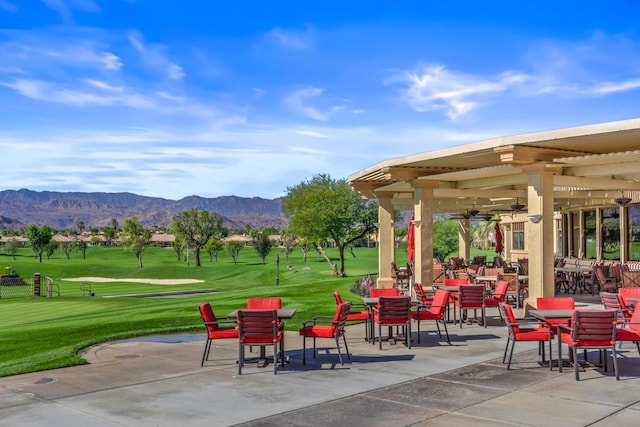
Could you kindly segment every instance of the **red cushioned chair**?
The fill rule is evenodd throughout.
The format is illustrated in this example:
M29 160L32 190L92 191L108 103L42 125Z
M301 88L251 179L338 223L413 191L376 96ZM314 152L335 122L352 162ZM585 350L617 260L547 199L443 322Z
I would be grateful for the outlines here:
M239 356L238 367L238 374L241 374L244 363L244 347L255 345L265 346L269 345L273 345L273 356L274 374L277 374L278 343L281 360L281 365L283 368L285 363L284 346L284 334L276 310L261 309L253 310L246 310L238 310L238 315L237 319L238 329Z
M255 310L260 309L282 309L281 298L277 297L254 297L247 299L247 309L251 309ZM264 347L261 347L261 356L264 355ZM252 345L249 348L251 353L253 350Z
M601 301L605 309L611 309L617 311L617 318L619 322L624 323L628 322L631 316L631 310L625 304L620 296L616 293L604 292L600 292Z
M370 297L391 296L399 296L399 292L398 288L374 288L370 290Z
M442 338L442 337L438 322L442 322L447 338L447 342L450 343L450 340L445 319L446 309L448 305L449 293L444 290L436 290L433 299L428 307L422 304L418 306L416 311L411 311L411 318L417 321L418 343L420 343L420 322L423 320L431 320L435 321L438 331L439 337Z
M316 338L331 338L335 340L339 358L341 364L344 364L340 347L339 340L342 336L347 356L350 361L350 356L345 334L345 324L351 308L351 302L346 302L338 304L334 317L328 316L316 316L312 319L303 322L303 326L299 331L300 335L303 336L303 365L306 365L306 338L310 337L313 338L313 358L316 359Z
M433 302L434 297L433 294L427 295L421 283L414 283L417 298L423 308L425 308L430 307Z
M261 298L247 298L247 309L282 309L281 298L277 297L265 297Z
M467 310L472 309L476 310L481 309L483 324L486 329L485 290L485 285L464 285L459 288L458 296L454 298L455 307L458 309L460 317L460 328L462 328L463 318L463 310ZM454 308L454 324L455 322L456 311Z
M636 309L633 313L629 321L624 324L625 327L616 329L616 341L622 342L623 341L630 341L635 342L640 355L640 309Z
M550 335L550 331L548 327L532 323L530 328L528 323L516 319L511 306L506 303L502 303L498 306L502 317L508 329L508 337L503 357L503 364L505 362L510 343L511 345L507 367L509 370L516 341L539 341L539 350L542 355L542 361L545 363L544 342L548 340ZM550 342L549 355L551 361L551 344Z
M623 287L618 289L618 294L622 303L623 303L626 308L633 312L635 308L634 305L627 301L627 298L640 298L640 287L628 288Z
M204 366L204 363L208 358L211 346L213 340L219 339L238 338L238 331L235 325L235 322L217 319L209 303L204 303L199 306L200 313L206 329L207 335L207 339L201 363L201 366ZM232 326L220 326L224 324L234 325Z
M369 312L365 304L360 304L354 305L352 302L351 306L351 310L348 314L347 321L363 321L366 323L365 332L365 340L368 341L368 333L369 329L368 325L369 317ZM344 303L338 290L333 293L337 306Z
M539 297L536 301L537 310L575 310L575 300L571 297ZM545 323L550 326L554 334L557 333L557 326L561 324L569 325L569 319L547 319Z
M485 307L498 307L501 303L505 302L507 292L509 284L509 282L501 280L498 280L496 286L495 290L491 296L485 298ZM502 320L502 312L499 310L500 316Z
M411 341L409 337L411 333L411 298L407 296L381 296L377 305L373 307L373 316L372 321L378 325L379 333L379 348L382 349L382 326L397 327L404 327L405 344L411 349ZM375 342L375 329L374 334L372 341Z
M586 361L586 353L588 349L595 349L604 350L604 357L603 362L605 373L607 370L607 359L606 350L610 349L612 353L615 375L617 380L619 380L619 373L617 360L616 343L616 338L617 314L616 310L590 310L583 309L579 310L575 310L573 314L570 327L565 325L558 325L558 332L560 335L560 342L566 344L573 352L573 362L575 374L575 379L579 381L579 365L577 355L577 349L583 349ZM563 360L561 344L558 349L559 355L559 361ZM562 364L558 364L562 370Z

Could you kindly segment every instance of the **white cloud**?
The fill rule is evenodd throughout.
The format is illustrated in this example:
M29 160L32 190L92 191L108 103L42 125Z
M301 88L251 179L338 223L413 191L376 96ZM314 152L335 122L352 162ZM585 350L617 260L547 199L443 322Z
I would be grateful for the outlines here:
M324 134L316 131L304 130L299 130L295 132L303 136L310 136L316 138L327 138L327 135Z
M142 35L138 32L132 32L128 38L132 46L139 52L144 65L150 70L156 71L159 70L168 77L173 80L181 80L185 77L185 73L182 67L169 59L165 52L166 48L162 45L158 44L146 44L143 39Z
M284 98L284 103L293 110L309 118L320 121L328 121L331 116L337 112L345 109L344 100L342 105L332 105L332 100L326 100L321 97L325 90L321 88L312 87L295 91L291 93ZM311 105L311 101L322 105L322 106Z
M454 119L468 112L477 106L479 102L489 96L506 91L529 80L530 76L522 73L506 72L494 77L488 78L457 72L452 72L442 65L429 65L416 70L406 72L401 75L396 75L386 81L389 83L399 82L404 86L403 93L404 98L413 109L422 112L445 109L449 118Z
M308 49L314 45L315 33L310 27L303 31L297 30L274 28L266 34L267 39L268 39L280 46L287 49L300 50Z
M62 21L66 24L73 24L72 9L76 9L85 12L98 13L101 9L93 0L41 0L46 7L55 11L59 14Z

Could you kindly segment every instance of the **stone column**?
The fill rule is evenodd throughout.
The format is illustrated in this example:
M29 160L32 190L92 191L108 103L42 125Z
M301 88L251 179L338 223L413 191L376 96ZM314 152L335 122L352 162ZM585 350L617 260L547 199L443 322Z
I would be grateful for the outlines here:
M461 218L458 222L458 227L459 247L458 256L466 260L467 264L471 263L470 262L470 228L470 219Z
M433 282L433 189L439 182L435 181L417 180L411 183L414 189L414 223L419 224L415 229L415 264L414 266L415 282L423 284L425 286L431 286Z
M529 281L529 296L524 305L525 309L529 306L535 307L537 297L550 297L555 295L555 286L553 240L554 226L553 211L554 203L553 180L553 172L548 170L543 164L523 168L528 175L528 215L541 215L542 219L536 223L530 220L525 223L525 239L528 249Z
M388 288L393 287L394 280L391 276L391 264L395 259L395 234L394 225L395 213L392 201L392 197L394 193L384 193L376 193L379 201L378 220L378 240L379 246L378 250L379 260L377 286L383 288Z

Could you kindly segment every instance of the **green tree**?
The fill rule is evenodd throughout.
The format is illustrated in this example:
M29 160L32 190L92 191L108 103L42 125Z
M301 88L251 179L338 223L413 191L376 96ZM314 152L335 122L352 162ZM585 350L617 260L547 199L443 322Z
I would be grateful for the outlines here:
M8 240L7 241L4 248L6 252L10 255L11 255L14 260L16 259L16 255L19 249L19 245L18 240L12 237Z
M180 235L174 233L175 238L174 239L171 243L172 248L176 254L177 258L178 263L179 262L181 261L182 253L185 248L186 244L185 239Z
M225 247L228 253L229 253L233 260L234 264L237 264L237 260L240 252L244 246L244 243L240 241L236 240L229 240L225 243Z
M139 262L139 266L143 268L142 255L143 251L149 244L151 240L151 231L138 221L137 217L126 218L123 227L123 245L133 251Z
M452 253L458 251L458 228L457 221L442 219L438 219L433 222L433 255L435 258L439 258L443 260Z
M47 246L51 240L53 236L53 231L48 225L44 225L38 226L34 224L28 224L25 234L30 244L40 263L42 262L42 255Z
M205 244L204 249L208 253L210 258L210 262L212 262L214 256L216 264L218 261L218 255L221 250L224 249L224 243L219 237L213 237Z
M85 227L85 222L83 221L78 221L76 225L81 235Z
M86 253L88 246L86 241L80 238L76 240L76 245L79 251L81 252L83 259L86 259Z
M69 260L71 254L74 250L76 246L74 242L61 242L59 246L60 250L65 256L67 260Z
M320 248L324 257L330 264L335 274L345 277L345 250L350 243L361 238L374 229L377 218L377 203L363 200L359 194L353 191L345 179L335 180L327 175L322 174L288 189L282 203L282 208L289 221L290 229L298 236L304 237L312 241L325 241L329 239L333 240L338 250L339 256L339 270L324 251Z
M264 266L266 263L266 258L270 252L273 246L273 243L265 233L258 233L253 239L252 244L255 250L261 258Z
M222 226L223 218L214 212L200 211L196 208L191 209L179 212L173 217L172 229L176 231L176 235L181 235L189 245L195 252L196 266L201 266L200 257L200 251L205 244L213 237L222 233Z
M289 256L293 251L296 245L296 240L295 236L288 231L285 231L282 236L282 240L284 252L286 258L286 262L289 263Z
M107 243L107 245L111 246L114 239L115 239L116 235L116 230L112 227L106 226L102 228L102 231Z
M58 248L60 244L56 241L51 240L46 246L45 249L46 258L49 259L55 252Z

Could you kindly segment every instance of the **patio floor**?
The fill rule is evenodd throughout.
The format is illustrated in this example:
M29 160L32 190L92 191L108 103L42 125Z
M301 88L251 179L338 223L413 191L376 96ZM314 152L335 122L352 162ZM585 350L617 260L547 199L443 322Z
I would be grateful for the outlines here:
M560 372L539 366L536 344L517 343L511 371L501 363L506 331L495 309L489 309L487 329L476 324L459 326L450 324L451 346L438 337L432 322L422 322L421 344L414 339L411 350L402 343L383 343L383 350L364 342L364 325L349 325L347 335L353 361L340 365L331 340L319 340L320 355L314 361L309 350L306 367L302 365L302 337L288 331L285 344L291 361L274 376L271 367L246 366L241 376L237 375L237 345L234 339L214 342L209 363L200 368L204 334L159 336L107 343L91 348L87 355L89 365L0 378L0 424L27 426L173 426L177 425L204 426L244 425L249 426L331 426L347 424L355 426L422 425L437 426L465 422L478 426L534 426L637 425L640 413L640 358L634 344L625 342L619 357L621 380L616 382L611 365L607 374L599 367L586 365L580 375L581 381L575 381L572 367ZM591 297L576 296L577 306L588 306L598 301Z

